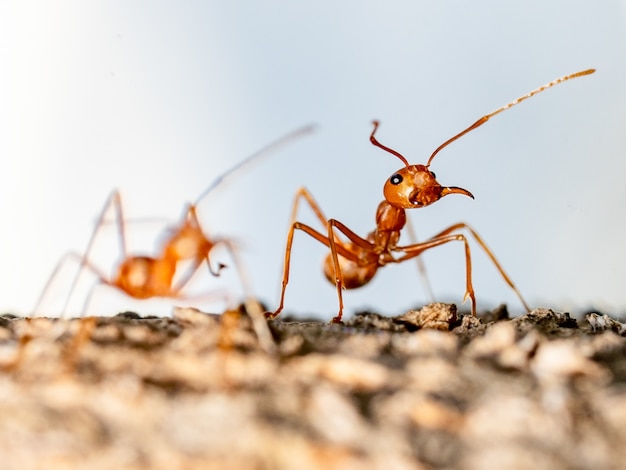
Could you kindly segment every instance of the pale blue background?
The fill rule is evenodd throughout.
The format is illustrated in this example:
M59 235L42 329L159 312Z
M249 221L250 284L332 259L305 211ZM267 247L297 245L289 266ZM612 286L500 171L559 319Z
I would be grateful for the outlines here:
M577 310L593 305L611 312L626 312L626 246L624 242L626 134L626 18L624 1L389 1L385 2L189 1L20 1L0 3L0 295L0 310L27 314L60 255L69 250L83 250L104 200L115 186L122 191L129 217L177 218L184 202L195 198L219 173L276 138L303 124L318 123L318 132L276 153L201 205L200 214L209 234L234 236L246 246L242 254L259 295L272 306L276 304L291 197L298 186L307 185L327 213L364 235L371 229L385 179L402 165L397 159L369 145L370 121L381 120L379 140L403 153L413 163L424 162L434 148L484 114L561 75L596 66L597 74L563 84L501 115L447 148L431 165L442 184L466 187L476 198L451 197L410 215L422 239L461 219L470 223L482 234L532 305ZM334 289L320 274L325 247L299 233L294 244L292 278L286 300L287 310L331 318L337 309ZM414 263L384 268L367 288L345 293L347 313L367 306L393 314L428 300ZM424 258L437 299L461 302L464 286L463 248L455 244L428 252ZM478 248L474 248L474 282L480 308L507 302L516 314L522 308ZM133 304L104 287L95 296L92 313L113 313L133 306L143 312L169 311L171 302ZM161 224L145 223L130 226L132 251L150 253ZM108 273L117 257L115 234L109 227L103 234L94 261ZM193 289L241 293L235 276L227 272L220 281L200 276ZM72 269L68 267L56 284L47 308L52 314L66 293ZM72 306L77 309L90 280L86 279ZM314 224L311 214L303 210L301 220ZM216 311L220 304L199 304Z

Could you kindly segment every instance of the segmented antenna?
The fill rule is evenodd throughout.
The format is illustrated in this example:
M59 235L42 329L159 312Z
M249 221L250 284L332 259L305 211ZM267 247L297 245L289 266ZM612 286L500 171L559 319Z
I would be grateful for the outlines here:
M379 121L375 120L372 123L374 127L370 136L370 142L374 145L388 152L397 157L404 163L406 167L409 167L409 164L406 158L398 152L380 143L374 136L379 126Z
M264 157L269 155L274 151L294 140L314 132L315 126L313 125L309 125L291 132L264 147L240 162L216 178L195 201L194 205L198 205L200 201L206 197L215 189L224 182L237 171L247 166L253 161L257 161Z
M595 69L589 69L582 71L567 75L554 80L534 90L499 108L493 112L482 117L469 127L440 145L431 155L426 165L428 167L436 154L441 150L464 135L480 126L486 122L492 117L514 106L539 93L560 83L579 77L591 74L595 72Z

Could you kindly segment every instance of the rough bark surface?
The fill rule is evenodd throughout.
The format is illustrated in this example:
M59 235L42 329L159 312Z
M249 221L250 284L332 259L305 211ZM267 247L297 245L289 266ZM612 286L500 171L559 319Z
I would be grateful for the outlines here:
M619 469L626 463L626 326L610 317L593 313L578 321L564 313L541 309L511 320L503 307L480 318L458 315L453 304L434 304L392 319L372 313L357 314L342 325L279 319L269 322L277 350L271 355L260 349L248 316L233 311L220 316L178 308L171 318L140 317L129 312L110 318L61 319L0 317L0 452L3 468L29 468L410 469Z

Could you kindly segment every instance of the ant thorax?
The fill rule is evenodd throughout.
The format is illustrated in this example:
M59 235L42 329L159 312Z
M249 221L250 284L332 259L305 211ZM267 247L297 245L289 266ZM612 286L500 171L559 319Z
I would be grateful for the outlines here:
M376 212L376 232L400 231L406 225L406 215L403 209L390 204L386 201L382 201L379 205Z

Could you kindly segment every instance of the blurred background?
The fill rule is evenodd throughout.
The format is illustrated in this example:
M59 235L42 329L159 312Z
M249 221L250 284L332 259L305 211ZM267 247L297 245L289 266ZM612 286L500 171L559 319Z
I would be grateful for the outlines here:
M200 203L199 215L208 235L237 238L255 293L271 308L277 306L286 233L293 194L302 184L312 192L327 216L338 219L364 237L372 228L384 181L403 164L368 142L372 119L381 120L378 140L404 154L411 163L424 163L437 146L484 115L556 77L595 66L597 73L562 84L500 115L448 147L435 158L431 167L442 184L470 189L476 200L454 195L409 215L421 240L458 221L468 222L483 236L532 306L547 306L578 313L592 307L614 315L626 312L625 177L626 119L626 3L622 1L403 1L317 2L119 1L96 2L19 0L0 4L0 311L29 314L59 258L69 251L83 252L107 197L117 187L123 196L130 252L152 254L162 228L180 218L184 204L195 199L220 173L291 130L315 122L316 133L291 143L236 177ZM303 233L296 233L285 312L330 319L338 309L334 287L324 279L320 265L328 249ZM392 316L430 300L414 262L383 268L367 287L345 293L346 314L368 307ZM461 303L464 291L463 245L449 244L422 255L436 300ZM481 250L473 244L474 284L480 309L506 303L515 315L524 309ZM202 269L188 292L213 294L191 304L218 312L222 296L240 297L242 288L232 268L215 280ZM166 313L180 301L133 302L108 287L97 288L88 313L111 314L132 308L142 313ZM91 261L108 274L119 260L119 244L113 223L103 228ZM55 280L42 307L46 314L58 314L77 266L69 262ZM69 308L78 312L94 278L84 275ZM298 220L318 226L310 211L303 207ZM229 265L227 252L215 258Z

